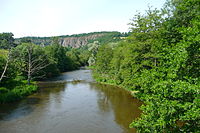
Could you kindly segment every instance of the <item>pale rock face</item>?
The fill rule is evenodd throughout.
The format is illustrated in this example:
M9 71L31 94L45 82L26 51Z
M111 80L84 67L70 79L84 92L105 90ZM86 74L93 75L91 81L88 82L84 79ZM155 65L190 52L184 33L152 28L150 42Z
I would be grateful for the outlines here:
M92 32L94 33L88 33L78 34L70 35L58 36L54 36L58 38L59 44L65 47L79 48L80 47L84 46L95 41L95 40L100 38L104 36L110 38L108 37L118 36L121 34L118 32L96 32L98 33ZM33 37L29 36L31 37L15 38L15 43L17 44L19 44L23 41L29 41L37 45L44 46L42 47L50 45L54 43L53 40L54 37ZM116 37L112 38L115 39L115 38Z
M105 34L96 34L87 36L79 37L67 37L60 39L60 44L65 47L70 46L74 48L78 48L85 45L89 43L89 40L93 40L104 35Z

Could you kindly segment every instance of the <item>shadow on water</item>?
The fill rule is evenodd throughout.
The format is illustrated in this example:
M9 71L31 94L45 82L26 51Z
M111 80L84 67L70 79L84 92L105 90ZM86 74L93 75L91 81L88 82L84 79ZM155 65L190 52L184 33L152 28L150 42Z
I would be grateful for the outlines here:
M18 103L6 104L0 105L1 108L0 113L0 121L3 120L9 121L10 120L17 119L21 117L23 117L30 114L34 110L32 106L33 104L37 104L38 103L40 99L37 98L33 99L34 98L30 99L28 98L25 100L21 101Z
M0 121L4 121L5 120L7 121L16 119L27 116L28 115L34 111L34 109L44 101L44 99L51 99L50 96L51 92L53 94L60 93L61 90L64 90L65 84L66 83L59 83L54 82L50 83L43 83L39 84L39 88L37 92L20 101L12 103L2 104L0 104ZM59 99L59 96L58 97Z
M114 113L116 123L117 123L127 132L136 132L136 130L135 129L131 129L129 128L129 124L135 119L140 116L141 112L142 111L138 108L143 104L137 99L132 97L129 92L126 91L121 88L119 88L115 86L108 85L95 83L93 83L89 85L91 85L91 89L96 89L94 90L98 92L98 100L97 100L99 108L102 112L108 112L112 109Z

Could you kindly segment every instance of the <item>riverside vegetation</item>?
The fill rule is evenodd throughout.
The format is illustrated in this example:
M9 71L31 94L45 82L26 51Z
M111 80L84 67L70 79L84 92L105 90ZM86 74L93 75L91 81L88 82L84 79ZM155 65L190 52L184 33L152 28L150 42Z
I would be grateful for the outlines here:
M145 103L140 107L143 112L140 118L130 124L130 127L135 127L138 132L152 133L153 132L191 132L198 133L200 130L200 73L200 0L168 0L165 5L161 10L149 8L145 14L138 13L133 19L131 23L131 32L124 34L115 33L88 41L88 44L78 48L68 47L64 47L60 45L59 37L52 38L26 38L18 39L16 44L12 33L4 33L0 34L0 86L0 102L3 103L19 99L37 90L37 87L34 81L43 79L55 76L62 72L76 69L80 66L89 65L93 70L93 74L95 79L100 82L116 85L131 91L133 95ZM82 33L81 37L86 35Z
M78 64L74 65L73 61L70 57L66 55L67 49L59 45L55 42L51 45L46 47L42 47L34 44L30 42L22 42L17 46L14 42L13 33L0 33L1 40L0 61L1 59L0 65L1 79L0 86L1 84L0 91L0 103L11 102L15 101L22 98L27 95L28 95L37 90L37 86L33 80L43 79L57 75L61 72L74 69L78 67Z
M94 64L94 57L98 48L100 44L107 42L114 42L119 41L121 36L127 36L119 32L96 32L92 33L84 34L68 36L49 37L27 37L14 39L12 33L1 33L0 36L0 103L13 102L22 98L28 95L37 90L37 86L35 81L50 78L58 75L62 72L78 69L81 66L85 66ZM80 43L86 39L88 39L87 45L85 45L79 48L73 48L80 44L74 43L67 47L62 46L62 43L63 37L67 38L68 37L82 37L78 43ZM92 39L91 36L98 36Z
M138 132L152 133L161 132L191 132L195 133L200 132L200 52L200 0L171 0L166 2L165 6L161 10L149 8L145 14L136 14L131 23L131 35L125 40L114 45L109 44L101 45L96 57L96 64L94 68L94 77L98 80L96 81L117 85L131 91L138 98L144 102L141 108L143 112L140 118L130 124L130 127L135 127Z

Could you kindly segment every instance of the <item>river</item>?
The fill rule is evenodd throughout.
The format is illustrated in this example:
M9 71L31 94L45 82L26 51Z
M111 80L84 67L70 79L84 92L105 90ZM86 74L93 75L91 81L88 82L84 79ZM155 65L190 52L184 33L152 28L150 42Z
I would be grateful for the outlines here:
M64 73L57 77L47 81L39 82L39 90L35 93L20 101L15 103L0 105L0 133L132 133L136 132L135 129L130 129L129 125L136 117L140 116L141 110L140 112L139 107L142 103L136 99L131 96L128 92L123 89L116 87L108 85L103 85L95 82L91 75L91 71L83 69Z

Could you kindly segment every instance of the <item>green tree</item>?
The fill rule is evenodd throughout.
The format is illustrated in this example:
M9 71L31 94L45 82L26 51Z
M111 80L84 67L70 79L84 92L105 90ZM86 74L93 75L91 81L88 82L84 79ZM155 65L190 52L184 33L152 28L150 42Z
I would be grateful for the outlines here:
M56 65L60 72L64 72L68 70L71 70L71 62L70 58L66 56L66 49L62 46L57 43L55 43L53 44L45 47L45 50L48 56L52 58L56 64Z
M102 45L101 47L100 45L97 55L95 65L95 72L98 73L99 73L98 79L99 77L100 81L105 81L109 79L110 62L112 60L113 52L112 48L108 45Z
M14 46L15 46L14 41L13 35L14 36L12 33L0 33L0 48L3 49L9 49Z
M0 49L0 85L2 85L9 80L11 80L15 78L16 76L17 71L13 64L13 61L12 56L11 58L8 50L6 50ZM9 58L11 59L8 59Z
M50 63L50 62L47 55L46 55L44 50L41 47L31 43L23 43L14 49L12 57L15 58L16 62L16 65L22 73L26 75L28 83L29 84L31 83L29 82L33 79L41 78L45 76L45 74L41 75L41 71L45 69Z
M4 53L7 54L6 58L3 59L2 58L2 63L4 63L3 70L1 72L0 78L0 82L2 81L4 77L6 77L5 75L10 66L8 66L12 63L10 63L12 59L11 58L12 51L11 50L15 45L14 46L14 41L13 34L11 33L0 33L0 48L3 49L7 49L7 51L9 51ZM3 61L5 59L7 60L5 61Z
M200 93L200 85L199 72L200 62L199 58L200 52L199 38L200 28L199 20L200 8L200 1L188 0L170 0L166 5L166 7L161 10L154 10L148 9L145 15L138 14L135 16L132 23L132 30L128 38L114 47L108 44L101 47L97 53L95 73L94 74L98 81L109 83L113 83L135 92L134 95L146 103L140 108L144 111L140 118L132 123L129 127L136 127L139 132L198 132L200 129Z
M138 77L137 83L141 89L139 94L142 94L141 98L144 100L147 105L142 107L144 113L139 120L131 125L137 127L138 131L143 132L195 132L199 131L200 127L199 122L200 115L199 92L199 75L198 77L199 62L198 58L199 54L198 36L199 30L195 27L198 27L198 23L196 23L199 19L199 1L177 0L179 1L172 1L171 6L173 7L171 11L171 15L166 18L160 31L160 35L161 35L158 39L158 43L154 45L159 49L156 50L159 56L159 60L158 67L147 71L148 70L143 71Z

